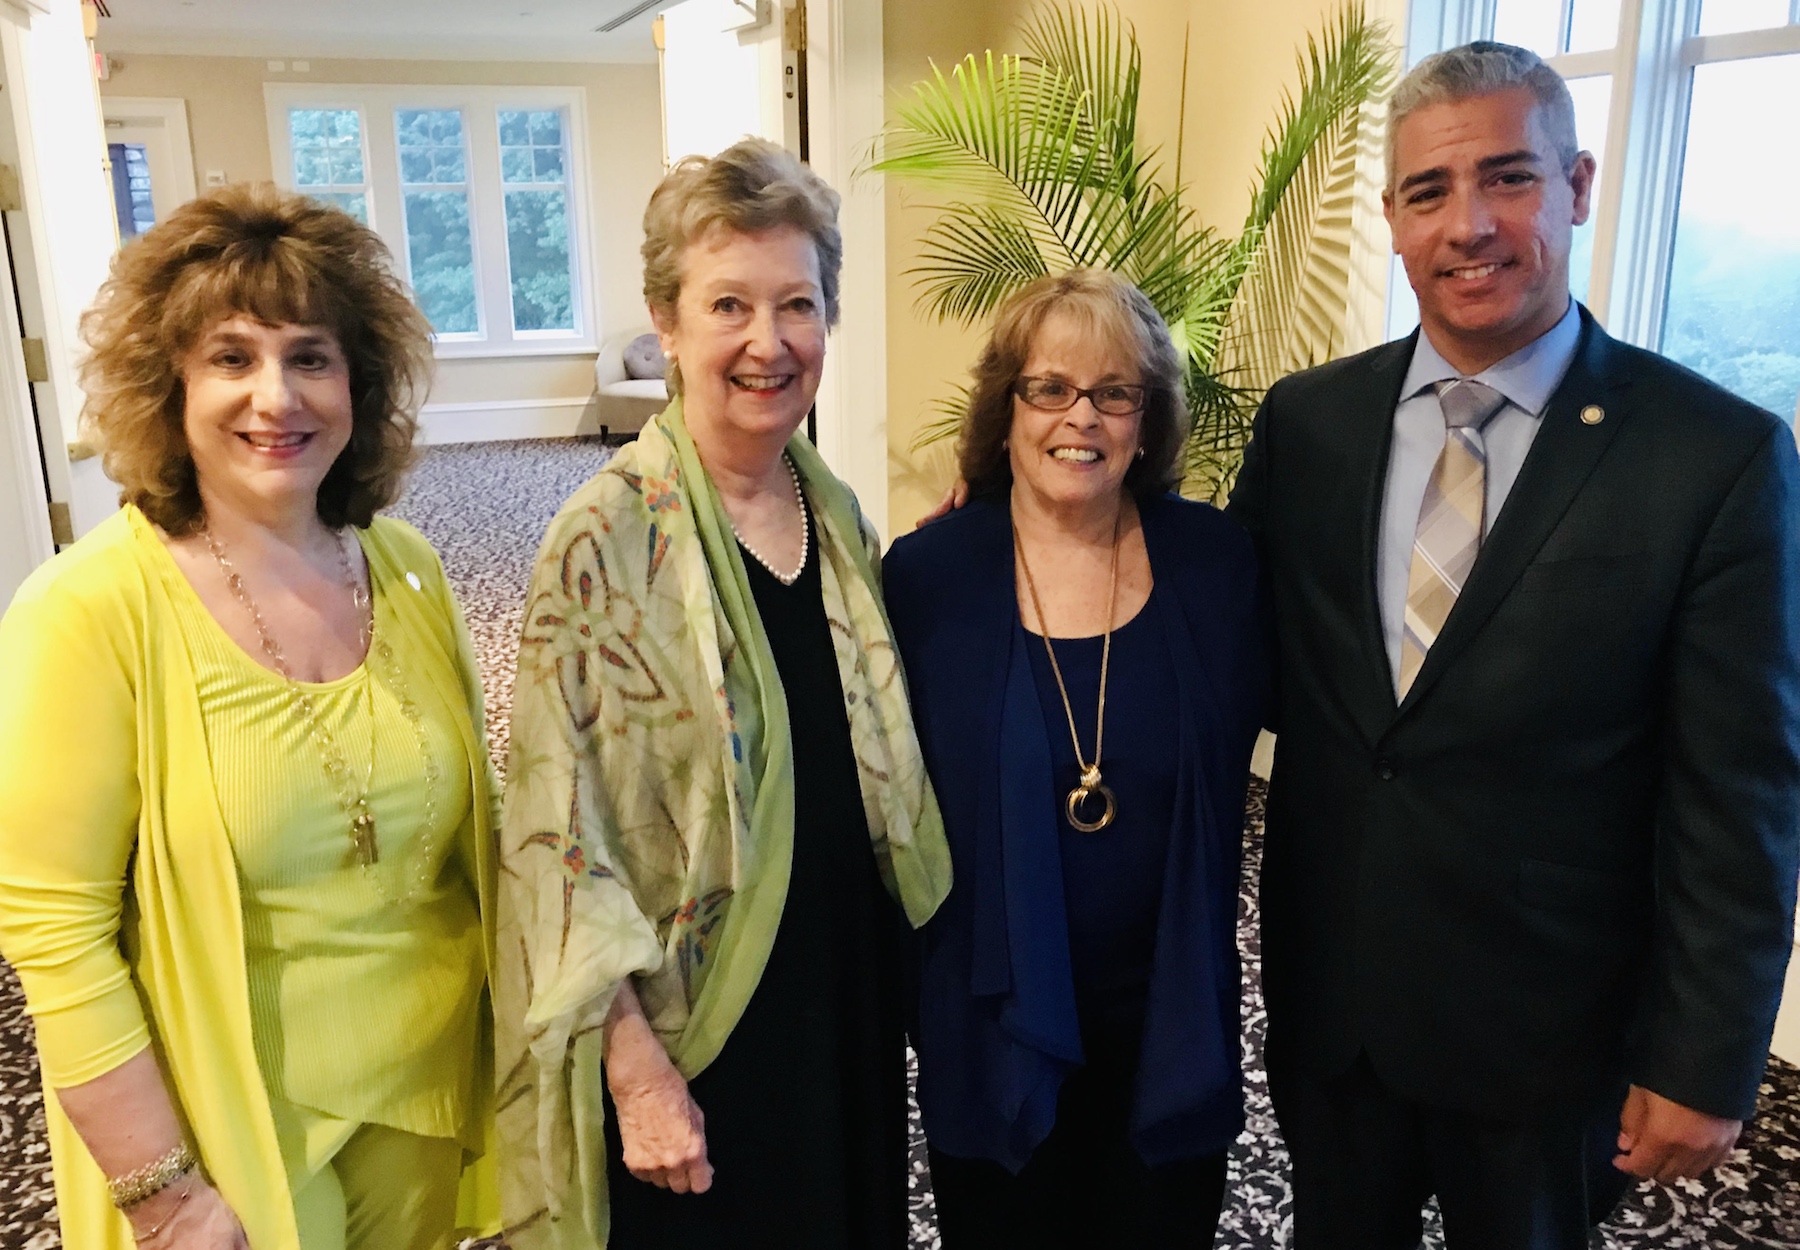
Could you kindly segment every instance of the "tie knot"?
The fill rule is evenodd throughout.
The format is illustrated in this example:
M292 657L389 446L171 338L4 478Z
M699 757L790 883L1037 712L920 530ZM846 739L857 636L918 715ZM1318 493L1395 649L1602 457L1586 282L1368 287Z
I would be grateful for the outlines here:
M1506 401L1500 392L1484 384L1468 379L1458 379L1438 384L1437 393L1440 406L1446 425L1453 429L1474 427L1478 431L1500 408Z

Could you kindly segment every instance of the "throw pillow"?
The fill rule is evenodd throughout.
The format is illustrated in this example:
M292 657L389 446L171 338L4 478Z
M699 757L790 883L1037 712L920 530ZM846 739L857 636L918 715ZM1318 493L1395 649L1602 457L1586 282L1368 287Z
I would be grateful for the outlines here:
M666 363L657 336L653 333L646 333L632 340L624 349L623 360L627 376L633 380L664 379L666 375Z

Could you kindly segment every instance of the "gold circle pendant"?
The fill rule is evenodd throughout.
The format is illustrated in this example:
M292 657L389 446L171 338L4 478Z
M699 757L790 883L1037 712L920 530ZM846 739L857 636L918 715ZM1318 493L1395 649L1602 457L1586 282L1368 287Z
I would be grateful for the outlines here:
M1094 833L1107 828L1114 820L1116 813L1116 802L1114 794L1108 786L1096 782L1092 787L1085 784L1079 786L1069 793L1066 803L1066 815L1071 826L1082 833ZM1104 808L1098 819L1092 822L1083 819L1078 811L1088 799L1096 794L1103 800Z

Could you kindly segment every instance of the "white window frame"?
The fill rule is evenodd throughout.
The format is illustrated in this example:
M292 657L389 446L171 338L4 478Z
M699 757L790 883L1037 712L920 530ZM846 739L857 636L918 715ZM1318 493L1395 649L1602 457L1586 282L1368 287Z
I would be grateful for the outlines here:
M1789 25L1764 30L1711 36L1697 35L1702 0L1621 0L1617 44L1609 51L1562 54L1545 60L1567 79L1611 74L1612 88L1604 169L1596 205L1593 262L1587 306L1615 337L1654 350L1660 346L1673 248L1694 67L1704 63L1800 53L1800 0L1789 0ZM1432 52L1490 35L1497 0L1413 0L1408 26L1408 66Z
M336 112L355 112L358 116L358 129L363 166L363 180L360 184L336 183L325 186L297 188L293 180L293 146L287 106L281 109L278 118L274 112L270 113L272 154L276 153L273 143L274 128L279 124L281 142L276 165L276 181L282 188L324 195L364 195L369 225L377 224L370 150L370 125L373 119L368 109L357 100L332 97L295 103L289 107L305 108Z
M475 260L479 333L436 336L433 346L439 359L593 354L600 340L597 291L600 280L594 257L585 90L579 87L524 87L267 83L264 90L271 155L277 184L295 190L287 111L293 108L353 108L362 113L370 224L388 244L405 273L409 266L399 168L395 113L401 109L461 109L469 169L471 241ZM497 113L509 109L563 110L565 117L566 168L575 330L514 331Z
M441 356L443 349L455 345L486 345L490 326L494 324L484 286L484 241L476 222L477 172L472 153L475 138L471 132L475 120L467 109L451 106L408 103L389 108L382 120L388 128L395 147L395 202L398 207L397 229L401 242L394 252L409 274L411 265L410 234L405 215L405 196L408 191L462 191L469 200L471 258L475 288L476 329L472 331L439 331L433 335ZM459 115L463 134L464 180L462 184L413 184L405 182L399 170L398 115L402 111L456 111Z

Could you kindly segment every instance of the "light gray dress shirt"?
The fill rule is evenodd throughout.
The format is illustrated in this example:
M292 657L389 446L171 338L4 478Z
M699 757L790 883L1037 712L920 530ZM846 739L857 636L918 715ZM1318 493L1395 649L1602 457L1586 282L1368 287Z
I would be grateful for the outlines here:
M1394 416L1393 439L1387 471L1376 561L1376 589L1390 669L1398 688L1405 607L1413 546L1426 487L1446 440L1446 427L1434 388L1436 383L1463 376L1444 359L1421 330ZM1490 530L1518 476L1549 401L1573 362L1579 339L1580 317L1573 299L1562 319L1541 337L1472 378L1498 391L1507 400L1482 430L1487 459L1484 537Z

